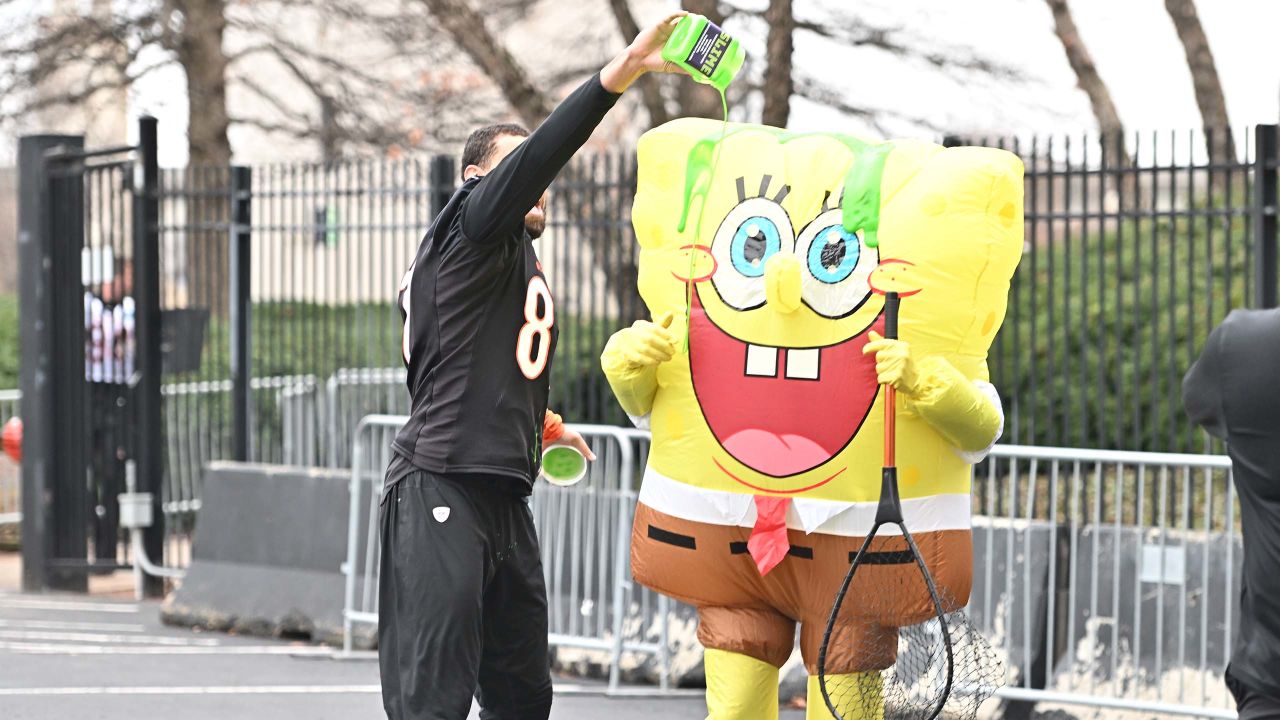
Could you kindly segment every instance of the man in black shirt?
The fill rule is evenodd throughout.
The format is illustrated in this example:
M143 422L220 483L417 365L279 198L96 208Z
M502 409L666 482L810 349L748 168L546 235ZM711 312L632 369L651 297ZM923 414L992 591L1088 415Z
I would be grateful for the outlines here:
M1236 699L1240 720L1280 719L1280 359L1280 309L1266 310L1235 310L1210 334L1201 355L1185 377L1183 385L1184 407L1191 418L1214 436L1226 441L1232 461L1234 482L1240 498L1244 553L1239 622L1225 679Z
M549 715L552 691L548 662L546 596L537 540L527 499L539 470L544 441L571 444L593 458L581 436L564 430L547 408L548 376L557 338L554 301L532 243L545 225L545 190L627 87L646 71L672 71L660 53L682 11L643 31L630 46L570 95L530 136L519 126L497 125L475 131L463 152L463 183L430 226L400 289L399 303L404 321L403 353L412 400L411 418L395 440L380 512L381 553L379 643L384 705L390 719L464 720L475 695L486 720L542 720Z

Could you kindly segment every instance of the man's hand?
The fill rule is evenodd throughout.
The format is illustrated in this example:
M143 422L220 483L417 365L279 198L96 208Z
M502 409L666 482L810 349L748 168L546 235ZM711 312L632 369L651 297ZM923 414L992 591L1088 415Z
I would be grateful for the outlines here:
M887 339L872 330L868 336L872 339L863 348L864 355L874 354L876 358L877 381L881 384L891 385L906 396L913 396L917 388L917 375L908 342L896 339Z
M607 91L617 94L624 92L633 82L646 72L679 72L680 68L664 60L660 54L679 19L689 13L679 10L669 15L659 22L641 31L628 47L607 64L600 72L600 82Z
M608 342L604 354L624 366L636 369L655 366L670 360L675 354L675 341L668 329L673 321L673 316L669 313L664 313L656 323L642 320L636 322L630 327L615 333Z
M572 447L579 451L588 461L593 461L597 458L586 441L578 432L566 428L562 436L556 441L550 444L551 446L564 445Z

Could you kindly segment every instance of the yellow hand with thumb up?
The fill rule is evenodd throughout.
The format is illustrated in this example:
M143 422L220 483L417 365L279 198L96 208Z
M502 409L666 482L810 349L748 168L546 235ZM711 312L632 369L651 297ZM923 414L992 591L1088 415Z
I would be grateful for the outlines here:
M621 369L636 369L656 366L671 359L676 351L675 339L669 329L673 320L673 314L668 312L659 317L656 322L641 320L613 335L607 344L602 356L606 365Z

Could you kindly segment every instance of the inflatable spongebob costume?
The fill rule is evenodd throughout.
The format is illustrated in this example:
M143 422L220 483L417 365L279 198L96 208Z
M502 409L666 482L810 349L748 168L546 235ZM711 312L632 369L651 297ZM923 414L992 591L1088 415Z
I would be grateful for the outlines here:
M999 398L988 381L986 353L1004 318L1009 282L1022 251L1022 165L1014 155L993 149L943 147L913 140L873 145L835 134L796 134L760 126L681 118L642 136L633 222L641 246L639 288L653 318L613 335L602 356L603 368L623 409L654 436L633 528L632 563L636 580L698 608L712 720L776 718L778 671L793 650L798 622L802 655L812 677L833 597L875 513L881 482L883 419L878 381L899 387L898 460L903 511L941 593L957 608L967 603L971 581L970 464L984 457L1004 428ZM928 598L880 617L860 617L857 597L845 601L826 660L829 675L873 672L892 664L896 645L866 627L901 627L932 615ZM883 292L901 292L900 340L881 340ZM883 557L867 570L889 582L892 573L919 573L884 545L872 545ZM809 718L830 717L811 676ZM873 592L877 581L865 579L850 592Z

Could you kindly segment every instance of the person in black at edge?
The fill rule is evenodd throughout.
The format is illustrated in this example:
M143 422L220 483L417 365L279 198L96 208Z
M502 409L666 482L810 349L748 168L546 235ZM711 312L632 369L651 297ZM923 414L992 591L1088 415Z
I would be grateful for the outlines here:
M1239 495L1243 538L1243 570L1241 582L1241 609L1225 680L1236 700L1240 720L1280 719L1280 360L1280 309L1264 310L1235 310L1210 334L1202 353L1185 376L1183 384L1184 406L1190 418L1215 437L1226 441L1232 461L1234 482Z
M583 438L560 428L559 419L547 409L548 374L556 343L554 302L531 242L545 227L546 189L624 91L644 72L676 70L661 59L661 51L682 11L641 32L625 50L567 97L532 135L512 124L475 130L463 150L463 183L431 225L401 286L399 302L405 325L403 352L412 400L411 419L395 439L380 512L382 550L378 630L384 706L390 719L464 720L475 696L486 720L540 720L548 717L552 700L548 650L547 600L537 539L527 499L539 470L544 441L571 444L593 459Z

